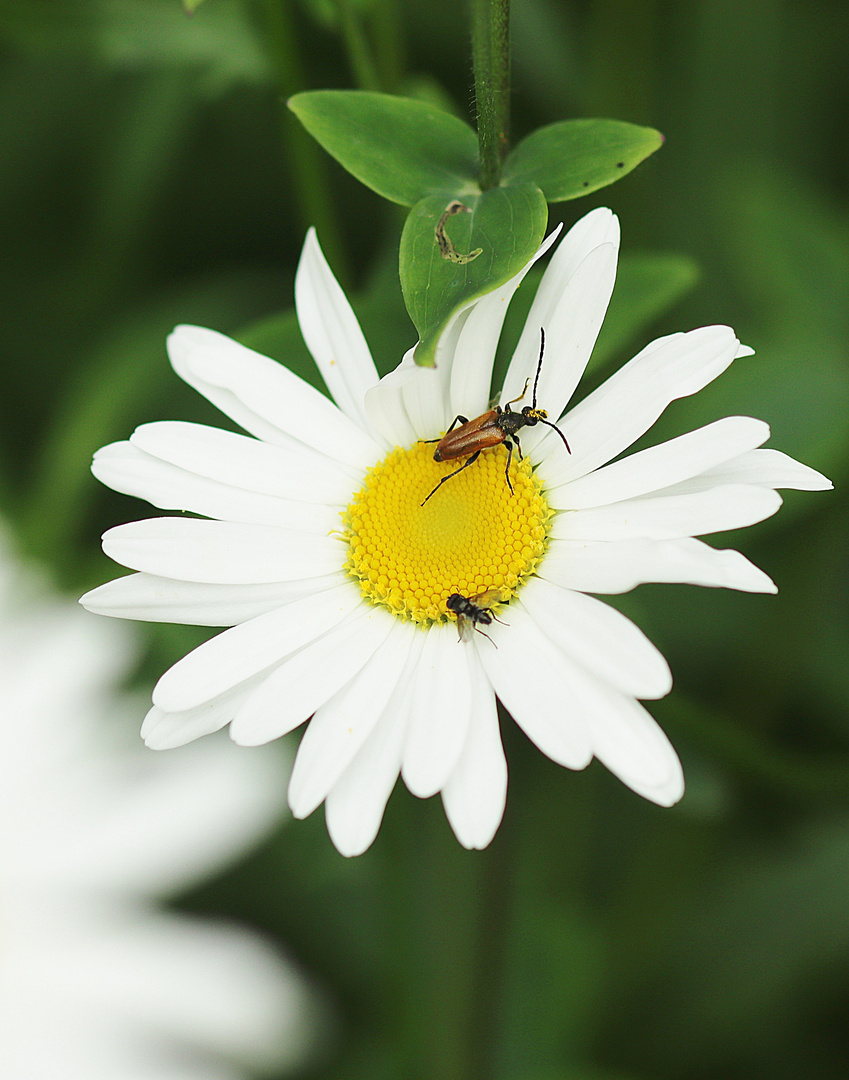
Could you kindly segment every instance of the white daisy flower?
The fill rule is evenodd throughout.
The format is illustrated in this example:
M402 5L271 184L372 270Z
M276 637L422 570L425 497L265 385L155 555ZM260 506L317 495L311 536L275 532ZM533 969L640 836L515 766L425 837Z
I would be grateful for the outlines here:
M279 819L279 789L289 770L277 752L249 753L216 738L164 758L144 753L135 741L125 742L129 701L120 702L113 688L134 651L125 633L109 632L70 603L35 599L26 585L21 596L20 569L0 551L0 725L3 741L0 774L0 1074L6 1080L245 1080L248 1069L290 1066L302 1061L311 1041L310 998L301 976L260 938L242 928L160 910L157 898L186 888L229 863Z
M441 795L457 839L471 849L488 845L503 815L508 777L496 711L496 696L538 748L559 764L581 770L595 755L633 790L661 805L672 805L684 791L680 763L668 740L637 699L660 698L671 689L667 662L633 623L589 594L626 592L642 582L674 581L762 592L776 591L771 580L736 551L713 549L693 536L754 524L779 509L778 487L827 489L827 479L764 444L770 429L756 418L729 417L666 443L615 461L675 399L697 392L748 350L726 326L712 326L656 340L572 410L563 413L590 357L614 285L619 222L603 208L580 220L559 245L542 279L500 395L501 405L518 398L537 370L541 328L547 341L536 398L571 446L547 425L525 427L506 482L506 447L493 446L424 502L437 483L466 460L434 461L434 443L459 414L472 419L488 411L494 352L509 300L528 269L462 311L441 337L435 370L415 367L410 351L396 370L380 381L357 320L310 231L296 278L296 305L303 336L337 405L280 365L210 330L182 325L169 337L169 355L177 373L241 426L249 437L179 421L149 424L96 454L93 473L109 486L167 509L189 510L206 518L158 517L121 526L104 534L104 551L137 574L108 583L82 599L88 609L111 616L232 627L190 653L159 679L142 733L152 747L174 747L227 725L235 742L252 746L280 737L309 719L289 785L289 806L301 818L325 802L329 834L343 855L361 853L372 843L399 772L414 795ZM476 624L460 612L462 638L447 600L457 595L502 620Z

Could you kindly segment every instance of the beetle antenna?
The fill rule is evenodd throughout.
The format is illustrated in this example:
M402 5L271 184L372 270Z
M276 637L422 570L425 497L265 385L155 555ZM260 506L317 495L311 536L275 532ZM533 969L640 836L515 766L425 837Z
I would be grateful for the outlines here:
M541 370L543 359L545 344L545 333L542 327L540 329L541 339L538 365L534 382L532 407L535 411L537 404L537 388Z
M558 427L554 423L538 418L538 421L554 429L561 438L568 452L571 454L571 450L565 437Z

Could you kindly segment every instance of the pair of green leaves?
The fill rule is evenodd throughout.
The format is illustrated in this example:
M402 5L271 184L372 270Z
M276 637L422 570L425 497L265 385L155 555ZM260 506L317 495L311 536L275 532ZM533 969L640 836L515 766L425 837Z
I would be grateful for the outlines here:
M573 120L551 124L530 134L505 157L500 185L482 192L478 182L478 139L470 126L454 116L417 100L375 93L327 90L296 94L288 104L310 134L355 177L386 199L412 208L403 231L400 248L400 277L407 309L421 339L415 355L418 364L433 365L436 342L453 315L472 300L502 285L522 269L539 247L547 224L547 204L589 194L625 175L660 146L663 137L655 130L610 120Z

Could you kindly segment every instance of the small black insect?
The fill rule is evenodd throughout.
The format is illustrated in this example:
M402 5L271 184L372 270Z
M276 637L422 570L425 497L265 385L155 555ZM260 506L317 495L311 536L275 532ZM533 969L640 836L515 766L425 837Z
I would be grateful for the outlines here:
M455 418L445 435L439 440L433 456L436 462L453 459L471 453L464 464L441 479L420 505L424 506L442 485L475 462L482 450L502 444L507 445L508 453L505 473L508 486L513 494L509 471L514 445L521 461L522 453L517 432L525 427L532 427L542 423L554 429L564 442L567 452L571 453L567 440L558 427L547 419L547 411L537 408L537 388L542 365L545 345L545 333L542 327L539 360L534 381L532 405L523 407L520 412L515 412L509 407L524 397L530 378L526 382L522 394L502 407L498 406L472 420L460 415ZM453 430L459 421L460 426Z
M481 630L479 624L489 626L494 620L508 626L490 611L490 607L500 599L500 589L491 589L474 595L470 597L466 597L459 593L453 593L446 599L446 607L456 614L459 634L458 640L468 640L473 630L483 635L497 647L488 634Z

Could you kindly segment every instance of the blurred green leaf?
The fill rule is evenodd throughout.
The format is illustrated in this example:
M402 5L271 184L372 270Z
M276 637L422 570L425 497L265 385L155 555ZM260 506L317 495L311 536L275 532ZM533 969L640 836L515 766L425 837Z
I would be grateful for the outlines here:
M415 335L405 308L399 284L394 253L388 253L373 280L363 292L349 298L381 376L394 369L413 342ZM302 337L295 311L290 309L265 318L238 331L234 336L243 344L284 364L302 378L329 396L327 389Z
M597 371L626 348L635 352L645 343L640 339L650 326L669 311L685 295L694 287L699 277L699 269L695 262L686 256L670 253L626 253L620 257L616 284L607 315L587 369L588 373Z
M388 200L409 206L431 193L447 191L458 197L477 190L477 139L471 128L458 118L419 101L390 95L356 91L323 90L298 94L289 99L288 105L310 133L341 165L364 184Z
M169 67L194 70L203 77L203 86L208 92L218 94L231 85L246 82L269 82L272 78L271 62L262 38L244 5L230 2L210 3L188 20L182 5L173 0L80 0L58 3L33 3L28 0L3 0L0 16L0 40L33 53L81 54L118 69L129 70Z
M730 717L718 709L712 709L686 696L686 691L680 690L653 708L666 730L682 733L695 746L700 746L717 762L747 781L749 787L762 787L782 795L835 806L849 803L849 754L842 756L788 749L776 741L771 741L751 726L744 726L738 717Z
M580 119L557 122L535 130L518 144L507 156L503 170L503 183L530 182L541 188L548 202L560 202L591 193L614 182L632 170L663 144L663 136L654 129L607 119Z
M434 233L452 199L451 195L432 195L418 202L407 218L402 235L399 255L401 283L407 308L421 339L415 357L417 363L427 366L433 365L436 344L449 319L464 305L504 283L522 269L535 253L543 237L547 220L547 207L542 193L533 184L518 184L463 197L469 213L458 213L444 221L444 228L456 250L466 258L479 249L481 253L460 265L443 256Z
M835 962L845 963L849 942L847 861L849 857L849 833L844 816L818 822L787 837L777 850L772 843L749 843L718 867L714 864L700 892L675 912L672 922L645 940L640 964L622 981L629 991L620 1004L632 1017L625 1053L668 1076L727 1076L729 1062L759 1062L758 1071L743 1068L737 1075L794 1077L808 1074L798 1066L809 1057L807 1043L817 1033L806 1029L809 1009L821 1013L824 1002L843 992ZM820 1037L817 1076L843 1075L845 1060L839 1047Z
M766 419L774 429L771 443L824 472L835 482L848 474L846 450L849 439L849 366L846 361L846 343L849 338L849 313L845 292L846 268L849 263L849 220L816 190L775 169L750 166L743 176L737 171L725 180L722 224L730 257L729 274L743 296L751 325L738 330L757 355L737 360L726 373L698 395L676 402L659 423L658 431L669 433L691 428L722 415L745 413ZM786 511L776 520L786 526Z
M67 391L62 408L39 450L35 471L20 509L20 522L35 555L61 561L73 553L72 541L76 540L103 489L92 477L89 470L92 453L105 443L129 437L135 425L151 418L158 410L164 418L186 419L195 415L174 407L173 399L186 389L190 408L204 405L199 397L184 387L170 367L165 352L165 337L178 321L194 321L226 330L246 320L270 290L268 279L260 280L257 276L231 272L188 284L131 312L105 335Z
M204 1L205 0L182 0L183 6L187 13L192 14L197 10Z
M341 20L340 9L343 3L347 3L354 12L360 17L367 15L375 8L377 0L299 0L299 6L319 25L325 28L338 29Z

